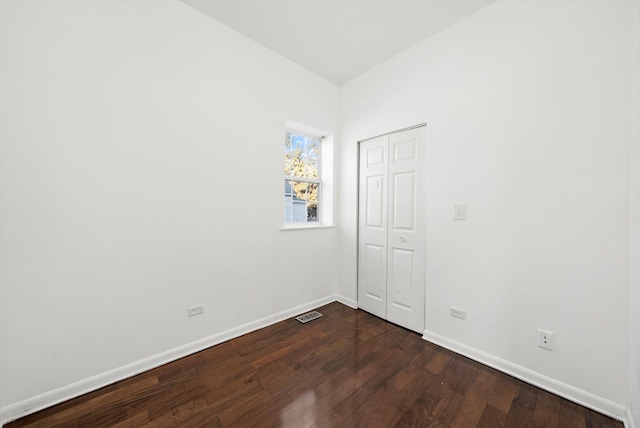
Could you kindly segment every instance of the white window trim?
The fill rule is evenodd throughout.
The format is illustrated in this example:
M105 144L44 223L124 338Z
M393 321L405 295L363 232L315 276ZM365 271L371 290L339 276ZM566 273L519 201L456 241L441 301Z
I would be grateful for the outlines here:
M334 225L329 225L310 223L303 224L297 223L290 223L285 226L281 226L280 229L282 231L304 230L317 229L331 229L337 227Z
M319 140L320 147L318 179L309 179L283 176L283 179L290 179L297 181L317 182L321 185L319 186L318 205L319 203L318 221L309 223L285 223L283 217L280 230L284 231L295 230L324 229L335 227L333 220L334 218L334 171L333 167L334 161L334 138L330 133L299 123L291 121L285 121L285 131Z

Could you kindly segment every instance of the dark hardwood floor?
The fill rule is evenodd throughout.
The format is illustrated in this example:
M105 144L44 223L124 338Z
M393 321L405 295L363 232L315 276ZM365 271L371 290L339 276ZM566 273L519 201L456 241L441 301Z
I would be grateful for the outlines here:
M290 319L233 340L10 423L7 427L218 427L467 427L548 427L569 428L624 427L621 423L544 391L425 341L419 335L337 302L318 309L323 317L305 324Z

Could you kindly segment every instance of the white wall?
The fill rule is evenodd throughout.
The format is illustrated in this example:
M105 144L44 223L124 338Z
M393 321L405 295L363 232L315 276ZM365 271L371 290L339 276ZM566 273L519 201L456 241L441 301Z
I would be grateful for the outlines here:
M0 6L0 246L0 410L19 404L22 413L37 397L186 344L335 294L337 230L281 232L282 196L281 162L285 120L290 119L335 133L339 97L337 87L221 25L179 1L55 1L1 1ZM205 304L204 315L187 319L187 306Z
M631 2L581 1L499 1L346 84L342 93L339 208L341 277L340 294L356 299L356 153L358 140L427 121L427 297L426 336L505 368L545 386L621 417L628 405L629 259L629 144L631 137L632 35ZM553 352L536 347L537 328L554 331L557 349ZM467 221L452 221L453 203L467 203ZM466 322L448 316L450 305L467 310Z
M630 344L630 392L631 412L636 427L640 427L640 0L635 0L634 5L634 63L633 112L633 134L631 162L631 255L631 278L630 289L631 293Z

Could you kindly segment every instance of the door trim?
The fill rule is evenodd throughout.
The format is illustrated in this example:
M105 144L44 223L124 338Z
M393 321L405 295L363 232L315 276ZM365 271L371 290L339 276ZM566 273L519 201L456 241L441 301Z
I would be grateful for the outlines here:
M389 135L406 131L418 128L427 126L427 122L425 122L412 126L411 126L393 131L381 134L361 140L358 141L358 157L359 155L359 144L366 141L380 137ZM358 174L359 172L359 166L358 168Z

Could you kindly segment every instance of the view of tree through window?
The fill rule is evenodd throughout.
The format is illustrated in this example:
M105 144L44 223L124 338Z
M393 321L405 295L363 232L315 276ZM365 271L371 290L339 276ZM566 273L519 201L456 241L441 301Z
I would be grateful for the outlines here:
M320 146L320 139L296 134L292 132L286 132L285 141L285 163L284 167L285 201L285 223L296 223L319 222L318 213L320 186L319 176Z

